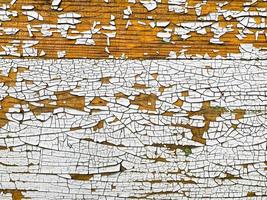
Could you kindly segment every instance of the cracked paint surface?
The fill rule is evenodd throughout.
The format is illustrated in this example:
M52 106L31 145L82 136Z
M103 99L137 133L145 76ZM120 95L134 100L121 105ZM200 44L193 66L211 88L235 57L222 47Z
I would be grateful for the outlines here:
M187 59L171 60L121 60L65 59L52 60L30 59L1 59L0 91L1 95L0 126L0 197L5 200L44 199L176 199L267 199L267 182L266 173L267 167L266 144L266 104L267 100L266 89L267 63L265 59L257 60L191 60ZM156 10L154 1L143 1L148 9ZM54 0L53 10L61 10L61 4ZM182 3L180 7L172 7L174 12L179 12L184 7Z
M235 55L246 50L248 45L252 45L254 50L266 53L266 34L267 0L238 0L230 1L216 0L212 1L204 0L124 0L120 1L114 0L83 0L79 1L61 0L46 1L40 0L0 0L0 56L7 57L27 57L62 58L146 58L187 57L207 58L212 57L236 58Z

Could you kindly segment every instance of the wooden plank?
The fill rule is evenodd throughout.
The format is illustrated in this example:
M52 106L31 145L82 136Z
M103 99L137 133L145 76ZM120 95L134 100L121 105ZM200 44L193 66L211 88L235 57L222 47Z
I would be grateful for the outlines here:
M50 58L58 58L57 51L66 51L65 58L107 58L110 56L117 58L123 56L134 59L138 58L151 59L168 57L170 52L173 51L180 56L180 51L184 50L188 56L203 55L207 54L212 57L221 56L226 56L230 53L240 53L240 44L252 44L257 48L267 48L265 35L266 25L265 21L266 15L266 11L259 10L266 8L267 2L259 0L249 6L249 2L241 0L229 1L227 5L221 6L219 1L200 2L195 0L181 1L162 0L161 3L157 3L154 10L148 11L144 5L139 1L135 3L130 3L126 0L121 1L115 0L109 0L109 3L97 0L89 0L75 1L63 0L60 5L61 11L51 9L52 1L38 0L17 0L12 6L8 0L1 0L0 4L5 4L10 7L5 10L17 12L17 16L9 16L9 21L2 20L2 27L7 28L17 28L20 30L15 34L9 34L3 33L0 37L0 42L1 46L9 46L13 40L18 40L21 42L18 46L18 56L26 56L23 52L22 42L30 40L38 41L39 43L33 47L38 50L37 57L42 50L47 54L43 57ZM64 33L58 26L58 15L73 12L81 15L79 23L70 28ZM81 32L86 31L90 31L94 22L101 22L95 27L100 29L98 34L93 34L92 38L96 45L89 45L75 44L76 40L72 39L67 39L66 35L70 36L85 37ZM35 19L30 22L21 7L25 5L31 5L35 8L31 11L36 11L43 17L43 21ZM32 38L27 28L28 24L32 27L43 24L47 24L57 27L46 31L57 31L50 36L45 36L45 28L41 34L40 28L35 27L36 32L32 32ZM149 23L170 22L166 27L156 27L152 28ZM156 36L166 29L170 34L170 38L165 38L165 40ZM107 43L107 36L104 34L112 32L116 32L116 36L110 39L110 47ZM115 22L114 31L104 30L103 26L109 26L111 21ZM128 15L128 20L124 13L127 8L131 10L132 14ZM211 38L217 38L222 44L214 44ZM176 12L172 11L172 5L181 10ZM125 28L128 21L133 25ZM111 20L111 15L115 16L115 20ZM107 46L110 53L104 51ZM174 2L186 2L179 4ZM186 25L181 23L191 23ZM76 34L71 32L76 30ZM139 23L145 23L145 26Z
M9 71L5 84L6 92L2 94L0 129L0 198L5 200L44 199L112 199L120 200L139 199L231 199L266 198L266 100L266 61L238 61L204 60L200 61L184 60L167 61L151 60L142 61L134 60L60 60L19 60L11 59L9 60L0 60L0 64L5 72Z

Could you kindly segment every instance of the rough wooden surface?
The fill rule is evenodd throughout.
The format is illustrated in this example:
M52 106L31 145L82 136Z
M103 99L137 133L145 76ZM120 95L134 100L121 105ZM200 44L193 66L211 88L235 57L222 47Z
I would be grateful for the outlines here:
M160 199L164 200L211 199L217 200L234 199L250 199L263 200L267 199L266 111L267 99L267 74L266 33L267 1L263 0L202 1L198 0L120 0L52 0L28 0L6 1L0 0L0 177L0 200L53 200L57 199L78 200L109 200Z
M266 160L266 61L232 61L204 60L200 61L180 60L173 61L159 60L155 61L95 60L0 60L6 78L1 90L0 169L1 200L40 199L48 200L61 199L117 199L226 199L266 199L267 180L266 175L267 164Z
M22 42L31 40L40 42L32 47L38 50L37 57L42 50L47 54L43 57L50 58L58 58L57 51L66 51L65 58L106 58L110 57L147 58L165 58L169 56L170 51L174 51L178 56L183 52L189 56L203 55L207 54L212 57L221 56L226 57L230 53L239 53L242 44L252 44L257 48L267 48L265 32L266 28L266 21L265 23L267 2L260 0L250 3L251 1L238 0L230 1L224 5L223 1L175 0L161 0L156 4L156 8L150 11L138 0L134 3L130 3L126 0L109 0L109 4L102 0L87 0L77 1L63 0L59 6L62 10L51 9L52 1L38 0L17 0L12 6L8 0L1 0L0 4L5 4L10 7L5 10L9 12L16 12L18 16L9 16L9 20L0 20L2 23L1 27L10 28L19 28L18 32L14 34L3 33L0 37L1 46L10 46L13 40L20 40L16 56L26 56L23 52ZM75 19L80 20L64 33L58 24L59 15L65 13L75 13L81 16ZM94 27L98 29L98 33L91 35L95 45L75 44L75 39L67 39L66 36L84 37L82 31L91 31L95 21L100 23ZM30 22L21 7L26 5L31 5L35 7L30 11L35 11L43 17L43 19L33 19ZM55 31L50 37L41 32L41 27L35 27L36 30L30 34L27 25L34 29L34 26L44 24L55 27L48 30ZM107 44L107 38L106 33L116 33L116 37L110 38L110 44ZM152 23L160 23L162 22L170 22L160 27L153 27ZM170 33L169 37L163 39L160 34L163 32ZM103 27L112 25L109 23L114 23L113 30L106 30ZM127 22L133 24L126 28ZM60 23L61 27L68 23ZM219 38L216 45L214 39ZM115 20L110 20L113 14ZM126 9L131 9L127 13ZM108 50L104 50L107 46Z

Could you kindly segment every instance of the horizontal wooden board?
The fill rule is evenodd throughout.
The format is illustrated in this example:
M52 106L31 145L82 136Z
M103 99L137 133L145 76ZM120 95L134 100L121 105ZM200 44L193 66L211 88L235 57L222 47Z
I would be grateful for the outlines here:
M227 57L231 53L240 53L240 44L251 44L256 48L267 48L265 32L266 26L265 20L267 15L265 9L267 5L267 1L259 0L254 2L239 0L229 1L224 5L220 0L210 1L186 0L177 1L173 0L149 1L142 1L136 0L134 4L126 0L110 0L106 2L102 0L62 0L58 7L51 8L52 0L18 0L13 4L9 1L0 0L0 5L3 4L3 12L0 19L2 28L18 28L17 32L12 34L7 30L1 30L0 41L3 51L2 55L9 57L35 57L56 58L60 57L71 58L115 58L126 57L130 58L155 59L168 57L171 51L175 52L177 56L185 54L189 57L198 55L214 57L219 56ZM81 15L75 19L77 23L67 28L68 23L58 22L59 14L74 13ZM95 45L83 44L77 44L77 38L89 39ZM25 49L25 42L34 41L39 43L32 46L33 49ZM154 2L155 8L150 11L143 2ZM33 10L29 10L27 15L21 6L34 6ZM97 33L87 36L92 29L94 22L99 22L94 29ZM107 43L107 34L117 34L109 39ZM14 40L18 40L18 44L11 43ZM132 24L126 29L127 22ZM37 27L46 24L46 28ZM42 16L35 18L36 13ZM33 16L28 20L28 14ZM169 22L165 26L162 22ZM37 12L34 14L29 12L33 11ZM65 54L59 53L65 50Z
M267 99L266 90L266 61L200 61L180 60L176 61L156 60L137 61L99 60L23 60L0 60L3 71L1 79L6 81L1 91L0 134L0 199L7 200L41 200L66 199L70 200L85 199L112 199L116 200L153 199L211 199L215 200L232 199L267 199L266 160L266 105Z

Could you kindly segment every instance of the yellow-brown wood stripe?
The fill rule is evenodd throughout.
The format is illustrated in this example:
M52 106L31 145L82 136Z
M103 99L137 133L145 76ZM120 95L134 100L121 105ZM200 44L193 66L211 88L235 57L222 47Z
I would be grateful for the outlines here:
M218 19L219 27L225 27L228 25L233 25L233 31L226 33L220 38L224 43L222 45L209 43L214 34L208 26L207 30L207 34L202 35L195 32L190 33L191 37L185 40L176 35L172 34L171 40L173 43L164 42L161 38L157 37L158 32L163 31L164 27L158 27L152 28L147 24L152 21L170 21L168 28L173 29L178 24L184 22L191 22L204 21L198 19L194 8L191 8L202 1L192 0L188 0L187 3L188 10L186 14L181 14L169 11L167 0L162 0L162 2L157 4L157 8L149 12L138 0L135 4L130 3L126 0L110 0L110 4L99 0L62 0L60 7L63 11L51 10L51 1L43 0L17 0L15 4L10 6L9 11L13 10L18 12L18 17L11 17L11 20L2 22L2 27L19 28L20 30L14 35L8 35L4 34L0 36L0 46L10 45L11 40L35 40L40 42L33 47L40 51L43 50L46 52L45 58L57 58L57 51L66 51L66 58L107 58L109 55L105 50L107 38L103 33L93 35L96 45L92 46L80 45L75 45L75 40L69 40L56 33L49 37L44 37L40 32L34 32L32 37L30 37L26 25L57 24L58 15L69 12L74 12L81 15L81 23L77 25L77 31L81 32L90 29L94 21L99 21L103 25L109 25L111 15L115 15L116 31L116 37L110 39L111 44L109 47L110 54L117 58L124 54L129 58L145 58L149 59L158 58L165 58L169 55L170 51L175 51L178 55L180 50L185 49L187 50L186 54L190 55L203 54L207 53L213 57L218 55L225 56L229 53L239 53L240 44L250 43L259 48L267 46L265 35L261 33L256 41L255 30L250 30L254 33L247 34L243 40L239 40L235 35L238 34L237 21L234 19L227 21L222 15ZM44 17L44 21L32 20L34 21L28 21L26 16L22 14L22 5L33 5L35 10ZM208 14L217 12L217 3L222 2L218 0L206 3L202 7L201 16L207 16ZM245 1L241 0L233 0L222 8L231 11L243 11ZM129 18L133 25L126 29L125 27L128 20L123 18L123 12L129 5L133 13ZM249 6L249 11L255 11L259 8L266 8L267 2L259 1ZM6 0L1 0L0 4L8 4L11 2ZM146 26L139 24L138 21L146 22ZM256 21L260 21L260 17L252 17ZM22 53L22 47L18 47L18 52ZM147 18L152 15L153 20Z

